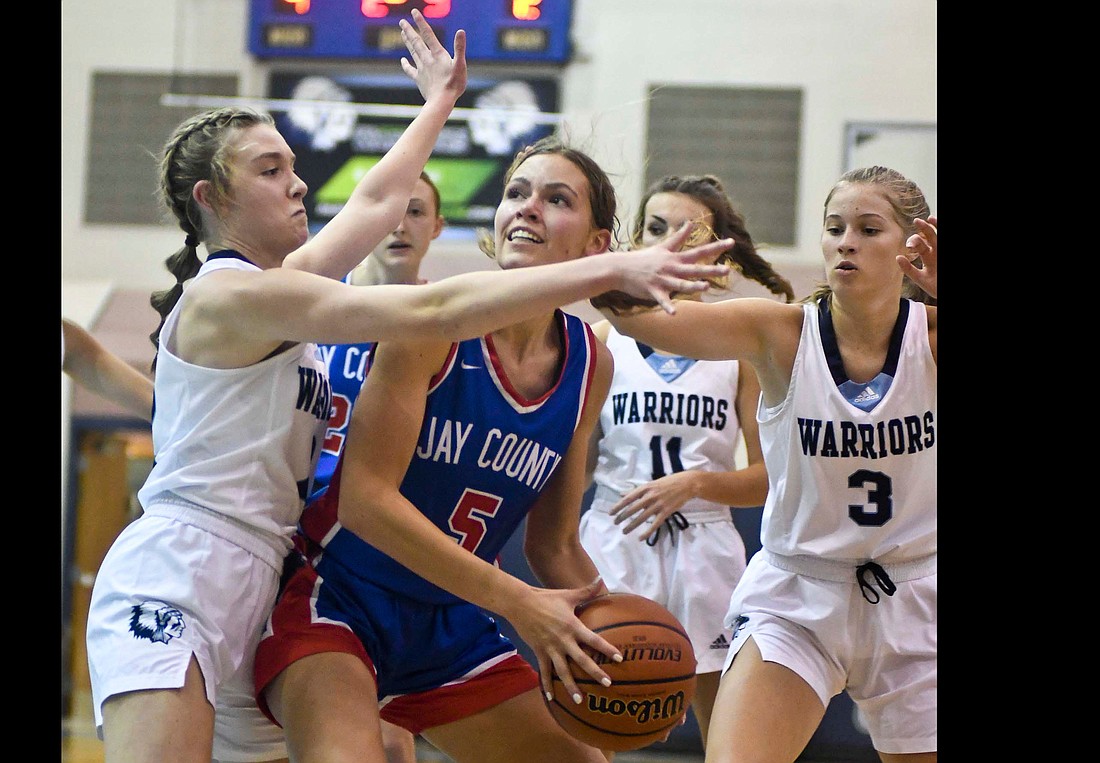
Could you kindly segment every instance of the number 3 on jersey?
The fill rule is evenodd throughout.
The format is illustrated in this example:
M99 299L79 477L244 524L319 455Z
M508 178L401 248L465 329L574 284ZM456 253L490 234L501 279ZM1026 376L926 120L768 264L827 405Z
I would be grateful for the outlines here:
M851 474L848 479L848 488L866 491L867 504L848 504L848 516L857 524L863 526L881 526L891 519L893 514L892 480L885 473L866 469L859 469Z

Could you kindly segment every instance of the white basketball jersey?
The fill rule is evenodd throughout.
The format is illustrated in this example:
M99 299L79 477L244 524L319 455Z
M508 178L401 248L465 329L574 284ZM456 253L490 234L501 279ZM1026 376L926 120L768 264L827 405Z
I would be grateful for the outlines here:
M740 441L740 427L734 404L738 386L739 361L697 361L673 381L666 381L647 361L636 341L611 328L606 344L614 356L615 366L611 388L600 414L602 433L594 482L618 495L665 475L684 470L726 471L735 469L735 453ZM686 515L695 510L713 511L716 504L700 499L691 499L679 510ZM593 503L608 494L598 489Z
M297 344L244 368L214 369L187 363L173 353L175 329L185 294L169 315L161 332L155 379L154 413L152 428L155 464L138 497L143 506L175 496L226 516L278 542L286 553L301 513L330 412L331 392L325 368L313 343ZM261 270L255 265L234 257L210 257L201 267L196 280L218 269Z
M897 360L892 382L871 411L861 410L842 394L828 360L837 368L839 353L829 325L823 338L817 305L805 304L802 333L786 399L770 409L759 404L760 439L769 476L769 488L762 519L762 546L775 554L825 559L857 565L872 559L882 564L900 564L937 552L937 374L928 339L927 313L923 304L909 301L904 330L895 330L890 355ZM869 385L862 393L871 397L879 394Z

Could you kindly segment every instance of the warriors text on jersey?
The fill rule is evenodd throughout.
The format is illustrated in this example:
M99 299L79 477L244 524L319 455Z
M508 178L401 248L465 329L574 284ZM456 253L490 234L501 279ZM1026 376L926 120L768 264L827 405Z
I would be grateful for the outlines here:
M175 330L183 299L167 317L161 332L155 379L155 401L152 428L155 464L138 497L145 508L154 502L180 500L216 512L248 527L282 555L291 548L291 538L302 510L332 403L328 378L313 344L295 344L245 368L214 369L188 363L175 355ZM197 279L219 269L260 270L233 251L212 253L196 275Z
M734 405L738 387L738 360L696 362L670 381L666 381L651 365L636 341L611 328L606 343L615 357L615 371L610 392L599 416L602 434L594 480L598 487L596 500L604 496L612 504L632 489L669 474L686 470L729 471L736 469L735 454L740 441L740 428ZM713 510L716 504L693 497L679 510L686 515L694 509ZM663 362L676 362L679 358L651 355Z
M774 407L759 406L760 439L769 475L769 491L762 520L764 549L781 556L825 559L856 565L871 559L884 564L898 564L933 555L937 549L937 401L936 366L929 346L927 314L923 304L903 299L883 374L864 385L845 379L830 314L815 304L805 304L802 333L786 398ZM849 398L842 389L864 387Z
M595 368L594 338L587 323L558 310L555 319L561 328L564 347L562 369L556 385L537 400L525 400L512 388L496 357L491 336L455 343L442 369L431 382L418 443L400 489L402 494L443 532L475 555L492 564L558 466L571 442L589 391ZM309 505L302 517L302 531L325 550L316 568L324 576L326 563L338 563L355 576L423 602L442 604L458 601L456 597L423 579L338 524L337 514L341 468L338 464L330 490Z

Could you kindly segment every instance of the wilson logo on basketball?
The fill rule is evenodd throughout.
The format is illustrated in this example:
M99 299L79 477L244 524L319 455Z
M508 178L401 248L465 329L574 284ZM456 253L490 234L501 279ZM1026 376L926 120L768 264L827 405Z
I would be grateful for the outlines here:
M545 697L551 716L573 737L600 750L615 752L639 749L664 738L681 722L693 699L697 682L697 664L693 645L678 620L662 605L645 597L623 592L613 592L594 598L577 609L577 616L588 628L602 637L622 655L623 661L615 662L590 646L584 649L611 681L611 686L603 686L598 678L570 660L569 669L577 689L566 689L564 679L556 673L552 676L550 693ZM574 701L574 693L579 691L582 696Z
M683 690L664 697L645 700L625 700L600 696L590 692L587 696L588 711L602 715L621 716L630 716L639 724L646 724L652 721L677 717L685 711L686 698Z

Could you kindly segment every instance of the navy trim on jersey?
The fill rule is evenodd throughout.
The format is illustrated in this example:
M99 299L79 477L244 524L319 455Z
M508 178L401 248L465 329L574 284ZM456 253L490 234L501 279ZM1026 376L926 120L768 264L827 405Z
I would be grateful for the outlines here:
M208 255L207 260L208 261L216 259L237 259L255 266L255 263L245 257L240 253L234 250L225 249L217 251Z
M819 309L818 318L823 350L834 382L838 388L846 382L851 381L845 372L829 306L829 297L821 297L818 303ZM900 358L903 336L909 313L910 304L909 299L900 299L899 313L891 335L888 353L880 373L892 378L896 376L898 362Z

